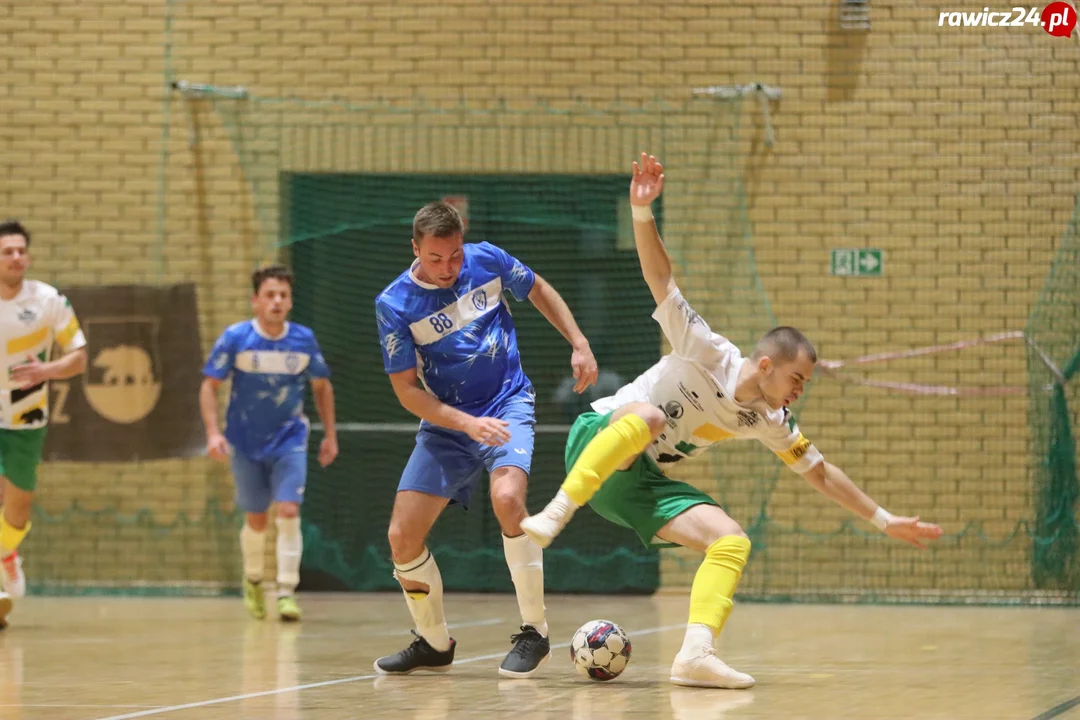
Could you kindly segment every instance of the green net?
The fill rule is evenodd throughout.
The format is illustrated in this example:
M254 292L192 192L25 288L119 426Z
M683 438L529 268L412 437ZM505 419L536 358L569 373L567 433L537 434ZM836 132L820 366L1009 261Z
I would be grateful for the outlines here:
M362 590L394 588L385 534L395 485L412 447L416 423L398 404L383 373L372 308L374 296L412 260L408 239L412 215L423 202L444 197L458 204L468 220L467 241L490 240L518 256L555 284L573 307L606 373L600 387L581 399L569 392L568 347L532 307L514 306L525 367L538 389L538 437L530 495L535 505L551 495L564 475L563 450L569 422L591 400L629 381L666 351L637 264L625 198L628 164L643 149L657 153L672 171L657 216L685 292L709 323L745 350L775 322L758 274L743 200L740 120L746 109L741 99L693 100L674 106L515 105L506 103L348 107L342 104L215 97L214 102L240 159L268 253L285 255L297 271L295 318L315 327L335 373L343 456L328 470L315 471L305 504L305 573L323 586ZM679 470L679 476L708 491L742 524L754 543L754 557L739 589L743 598L961 602L1072 602L1077 596L1069 575L1076 524L1070 512L1075 496L1064 384L1048 396L1048 382L1032 379L1032 441L1042 454L1034 487L1009 446L998 463L993 438L1016 433L1013 399L887 398L833 387L829 399L847 410L875 406L912 425L929 414L960 434L973 422L986 425L977 439L935 439L939 476L912 483L895 467L873 493L887 505L919 503L928 515L947 513L939 506L959 507L952 530L930 552L914 553L840 512L808 513L801 509L810 491L756 443L732 443ZM546 556L549 590L583 592L644 591L690 584L700 556L683 550L647 551L631 533L584 511ZM431 541L451 590L510 590L498 529L484 488L468 513L452 507L437 524ZM1075 371L1075 249L1075 234L1070 232L1033 321L1032 335L1066 371ZM955 379L995 360L924 361L922 369ZM863 467L849 468L855 476L875 477L873 442ZM984 462L965 469L952 467L972 447ZM867 414L869 440L887 430ZM1032 363L1034 374L1048 366Z
M660 358L662 340L634 248L627 193L629 164L643 148L681 167L656 211L662 230L684 264L721 263L733 269L721 292L700 288L696 295L738 341L749 342L769 325L768 312L749 257L739 184L736 147L740 102L691 101L680 107L515 106L499 102L488 106L345 107L341 105L218 98L214 99L252 189L252 203L271 253L280 248L297 272L294 318L315 328L335 378L341 458L312 482L305 497L305 572L327 586L361 590L394 589L386 533L395 487L414 443L417 422L398 403L383 372L373 308L374 297L411 263L411 217L424 202L445 197L459 206L467 220L466 241L493 241L549 279L571 305L603 371L598 386L582 397L573 393L569 346L528 303L513 306L524 366L537 391L538 428L530 491L536 502L553 494L564 476L564 448L569 425L591 400L612 393ZM587 510L546 555L547 586L552 591L599 592L654 590L660 583L660 554L641 545L630 531L608 524ZM500 535L486 487L479 489L468 512L452 506L437 523L430 541L449 589L511 590ZM759 483L747 482L727 500L746 508L762 505ZM758 454L756 478L775 475L775 468ZM689 239L708 235L710 243L694 247Z
M1064 237L1039 299L1032 312L1027 329L1030 396L1029 422L1032 438L1032 464L1036 502L1036 538L1033 561L1033 578L1037 588L1080 591L1080 562L1077 515L1080 486L1078 479L1075 428L1080 420L1080 384L1074 380L1080 369L1080 215L1079 199L1072 221Z

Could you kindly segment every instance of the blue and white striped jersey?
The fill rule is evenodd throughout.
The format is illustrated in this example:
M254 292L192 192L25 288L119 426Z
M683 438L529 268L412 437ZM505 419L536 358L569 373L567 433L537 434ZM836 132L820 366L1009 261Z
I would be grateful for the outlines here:
M261 459L307 448L309 422L304 413L303 402L305 386L310 378L328 378L330 373L312 329L289 321L280 337L271 337L253 319L231 325L217 340L204 367L203 374L222 381L232 375L231 393L226 418L225 437L237 452L250 458Z
M390 375L415 367L426 389L441 401L476 416L487 415L503 401L522 392L532 393L531 383L522 369L514 324L503 292L508 289L518 302L527 298L535 282L535 272L503 250L487 242L464 244L464 259L459 277L451 288L441 288L421 281L415 276L416 263L388 285L376 299L376 313L385 371Z

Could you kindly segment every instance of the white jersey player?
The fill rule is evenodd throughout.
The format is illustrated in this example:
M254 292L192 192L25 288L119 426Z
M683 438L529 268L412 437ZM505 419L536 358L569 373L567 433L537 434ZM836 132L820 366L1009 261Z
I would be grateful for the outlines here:
M816 365L816 349L802 333L792 327L778 327L765 334L749 357L711 328L687 303L673 279L670 261L652 218L651 204L663 191L663 169L653 156L642 155L640 167L635 161L630 189L636 246L644 277L658 306L653 314L672 346L672 352L613 396L593 402L593 411L579 415L569 434L566 452L568 475L556 496L543 511L522 521L521 527L540 547L547 547L581 505L588 503L600 516L635 531L644 544L693 548L706 554L691 588L689 620L684 643L673 664L669 680L676 685L748 689L756 682L750 675L731 669L718 658L713 645L731 611L735 591L750 552L750 541L740 526L706 493L666 475L671 466L701 453L718 442L733 439L756 439L778 455L791 470L802 475L815 489L895 538L923 548L922 540L939 538L942 530L915 517L892 516L856 487L843 471L824 460L818 449L800 433L787 408L800 396Z
M682 460L699 455L718 442L734 439L758 439L778 455L795 472L803 473L822 461L822 455L800 432L786 406L773 409L761 396L742 403L735 400L739 375L751 360L743 357L739 349L724 337L711 331L708 325L689 305L677 287L659 305L653 314L674 350L614 395L594 402L593 409L599 413L610 413L630 403L647 403L663 411L665 427L644 452L665 472ZM809 379L811 368L792 368L793 380L800 385L787 399L794 400L801 391L801 384ZM789 328L777 328L770 338L798 343L798 332Z
M83 372L87 364L86 341L75 314L66 298L49 284L24 278L30 263L30 234L19 222L0 222L0 336L4 349L4 367L0 377L0 468L3 510L0 520L0 596L0 627L4 626L4 617L11 608L11 600L25 595L26 583L18 548L31 527L30 514L47 430L49 381L70 378ZM54 343L63 353L55 360L51 359Z

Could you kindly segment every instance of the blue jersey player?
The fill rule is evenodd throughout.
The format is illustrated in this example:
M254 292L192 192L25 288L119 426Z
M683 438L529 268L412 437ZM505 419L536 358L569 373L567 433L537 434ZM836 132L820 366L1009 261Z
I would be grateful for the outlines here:
M449 637L442 604L442 580L436 561L426 546L427 535L443 509L452 501L467 507L485 469L489 475L493 509L502 530L505 556L515 588L522 624L498 673L511 678L529 677L551 655L543 596L543 557L541 548L524 535L519 524L526 516L525 497L533 450L534 390L521 365L515 330L504 291L519 301L528 298L573 347L571 362L579 393L596 381L597 367L589 346L567 306L552 286L503 250L488 243L464 244L462 218L451 205L440 201L424 206L414 217L412 243L416 260L376 298L376 311L386 373L402 406L421 419L416 445L400 479L388 531L395 571L416 627L416 640L402 652L376 660L375 669L379 674L407 674L419 669L445 671L452 664L457 643Z
M201 413L206 428L208 452L217 461L230 462L236 485L237 503L246 515L240 538L244 569L244 602L250 614L259 620L267 616L261 582L264 570L267 511L276 502L278 615L282 621L298 621L301 613L293 592L299 583L302 541L299 511L306 483L309 422L302 409L305 386L310 380L317 409L325 430L317 460L325 468L338 454L333 391L329 378L330 372L311 329L285 320L292 306L292 275L284 266L276 265L259 269L252 275L254 319L231 325L217 340L204 367L200 398ZM231 375L232 381L224 435L218 428L217 387Z

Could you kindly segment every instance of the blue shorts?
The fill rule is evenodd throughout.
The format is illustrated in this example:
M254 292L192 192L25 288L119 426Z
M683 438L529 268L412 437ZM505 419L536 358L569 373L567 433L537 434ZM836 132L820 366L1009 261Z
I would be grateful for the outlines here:
M235 452L231 455L231 466L235 481L237 505L245 512L252 513L266 512L272 502L287 502L302 504L307 472L307 452L303 449L257 460Z
M411 490L446 498L468 508L471 496L484 470L490 474L499 467L510 466L522 468L527 476L530 472L534 445L535 405L531 395L512 398L496 412L486 415L507 421L510 440L500 446L485 446L474 441L464 433L424 423L417 435L416 444L399 482L398 491Z

